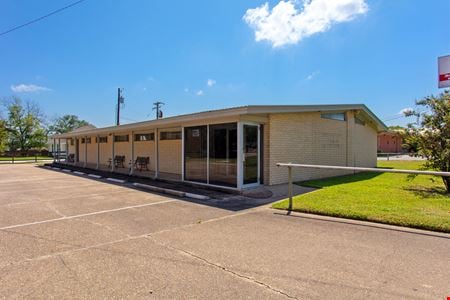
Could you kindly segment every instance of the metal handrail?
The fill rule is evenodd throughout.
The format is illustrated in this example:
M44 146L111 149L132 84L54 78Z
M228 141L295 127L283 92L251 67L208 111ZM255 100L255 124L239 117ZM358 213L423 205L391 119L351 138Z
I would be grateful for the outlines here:
M400 173L404 174L425 175L429 175L445 177L450 177L450 172L428 171L411 170L378 168L356 167L341 166L319 165L304 164L286 163L276 163L277 167L288 167L288 187L289 205L288 210L291 211L292 209L293 184L292 175L292 168L306 168L323 169L336 170L359 171L371 172L386 173Z

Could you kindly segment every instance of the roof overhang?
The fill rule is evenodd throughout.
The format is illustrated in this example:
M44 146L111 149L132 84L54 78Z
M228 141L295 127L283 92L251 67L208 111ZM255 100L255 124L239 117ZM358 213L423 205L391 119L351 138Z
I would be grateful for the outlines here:
M254 105L230 108L202 112L176 116L160 119L107 127L69 132L69 133L53 135L52 138L67 138L81 136L106 134L106 133L157 128L172 126L177 126L188 122L218 118L233 117L244 115L252 115L278 113L326 112L351 111L349 110L361 111L373 122L378 132L387 130L386 126L368 107L363 104L344 104L340 105Z

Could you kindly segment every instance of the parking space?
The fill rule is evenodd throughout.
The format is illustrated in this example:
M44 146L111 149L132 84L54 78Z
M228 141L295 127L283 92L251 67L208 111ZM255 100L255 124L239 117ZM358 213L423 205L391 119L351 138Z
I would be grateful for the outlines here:
M240 210L225 209L213 199L209 205L180 198L147 192L103 180L27 165L4 166L0 170L0 298L259 298L324 298L441 298L450 293L447 283L450 276L449 247L449 236L444 234L439 236L419 231L409 232L396 228L379 228L362 224L341 222L330 219L311 218L296 214L289 216L263 206Z

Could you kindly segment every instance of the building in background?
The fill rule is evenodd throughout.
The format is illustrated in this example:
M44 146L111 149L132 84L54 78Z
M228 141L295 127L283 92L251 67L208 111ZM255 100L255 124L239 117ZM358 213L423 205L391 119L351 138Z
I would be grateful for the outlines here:
M403 136L401 132L397 131L388 131L384 132L378 133L377 150L380 153L399 153L403 152L403 147L402 149L403 141Z

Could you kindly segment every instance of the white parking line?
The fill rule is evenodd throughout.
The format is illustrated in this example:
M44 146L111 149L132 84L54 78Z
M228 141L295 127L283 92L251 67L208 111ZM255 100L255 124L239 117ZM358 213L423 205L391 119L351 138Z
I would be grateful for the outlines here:
M125 210L144 207L161 204L173 202L178 201L176 200L166 200L162 201L150 203L138 205L123 207L115 209L106 210L89 213L69 216L58 218L41 221L27 223L8 226L0 228L0 230L4 230L22 227L33 225L49 223L59 221L66 220L83 217L101 214L120 211Z

